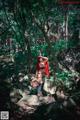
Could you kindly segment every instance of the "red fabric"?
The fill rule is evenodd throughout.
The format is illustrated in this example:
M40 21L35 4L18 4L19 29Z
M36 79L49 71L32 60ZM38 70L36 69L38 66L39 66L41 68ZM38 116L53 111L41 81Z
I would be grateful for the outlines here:
M45 67L44 68L44 72L46 76L47 74L48 78L50 74L49 73L49 65L48 61L45 62L44 60ZM42 57L38 57L37 70L37 71L41 70L40 66L39 65L39 59Z
M50 73L49 75L49 65L48 60L45 64L45 73L49 78Z

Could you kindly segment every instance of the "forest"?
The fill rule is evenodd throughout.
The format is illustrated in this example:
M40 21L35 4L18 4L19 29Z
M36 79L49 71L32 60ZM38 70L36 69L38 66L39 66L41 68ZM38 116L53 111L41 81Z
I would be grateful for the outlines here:
M70 2L64 3L63 0L0 0L0 111L8 111L10 120L80 120L80 1L71 3ZM42 80L40 84L38 80L38 82L32 83L32 81L38 73L36 72L37 70L36 66L38 62L38 56L41 56L49 65L49 78L41 70ZM42 85L42 91L39 97L37 93L37 90L40 85Z

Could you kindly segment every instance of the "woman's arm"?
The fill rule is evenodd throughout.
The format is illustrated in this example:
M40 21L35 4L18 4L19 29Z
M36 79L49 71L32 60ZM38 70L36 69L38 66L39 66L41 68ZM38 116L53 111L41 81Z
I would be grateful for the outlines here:
M43 59L48 61L48 58L47 57L39 56L39 57L43 58Z

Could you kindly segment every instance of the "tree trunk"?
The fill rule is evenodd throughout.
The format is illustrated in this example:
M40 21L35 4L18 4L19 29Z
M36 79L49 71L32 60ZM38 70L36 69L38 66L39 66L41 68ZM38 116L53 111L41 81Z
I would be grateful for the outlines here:
M65 36L66 44L66 48L67 48L68 36L68 12L69 11L65 10L65 19L64 17L65 21Z

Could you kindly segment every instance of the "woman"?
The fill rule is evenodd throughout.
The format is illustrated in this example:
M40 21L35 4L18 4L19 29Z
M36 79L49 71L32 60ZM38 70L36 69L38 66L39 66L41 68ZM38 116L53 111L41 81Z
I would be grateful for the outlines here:
M47 57L39 56L38 57L38 61L36 69L37 70L36 74L37 76L37 80L39 84L38 89L37 87L38 92L38 96L42 95L42 88L44 81L43 83L43 78L44 76L49 77L50 73L49 75L49 67L48 58Z
M43 77L43 75L49 77L50 73L49 75L49 67L48 58L46 58L48 57L38 56L38 61L36 69L37 71L37 75L39 71L40 73L41 71Z

